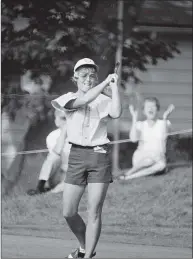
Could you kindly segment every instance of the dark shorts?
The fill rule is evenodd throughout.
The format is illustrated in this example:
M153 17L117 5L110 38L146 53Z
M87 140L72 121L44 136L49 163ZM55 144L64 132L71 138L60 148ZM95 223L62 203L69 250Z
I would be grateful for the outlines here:
M103 153L95 152L93 148L87 147L81 147L74 145L72 145L69 157L68 169L66 174L65 181L67 183L77 185L86 185L89 183L111 183L112 181L112 176L111 155L112 151L111 146L107 145L102 146L106 152L107 153Z

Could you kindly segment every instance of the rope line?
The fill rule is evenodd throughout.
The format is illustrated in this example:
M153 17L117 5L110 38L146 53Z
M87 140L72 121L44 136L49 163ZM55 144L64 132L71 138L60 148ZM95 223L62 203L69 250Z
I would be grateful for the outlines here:
M192 131L192 129L186 129L188 130L184 130L172 132L167 134L167 136L171 136L180 134L191 133ZM122 139L124 140L112 141L107 144L116 144L130 142L132 141L129 139Z
M28 154L43 153L47 153L48 151L48 149L39 149L37 150L31 150L18 152L6 153L1 153L2 156L8 156L23 155ZM192 128L190 129L188 129L179 131L175 131L167 134L167 136L170 136L182 134L190 133L192 132ZM111 141L107 144L112 144L110 145L124 143L129 142L133 142L129 139L124 139L122 140L115 141Z

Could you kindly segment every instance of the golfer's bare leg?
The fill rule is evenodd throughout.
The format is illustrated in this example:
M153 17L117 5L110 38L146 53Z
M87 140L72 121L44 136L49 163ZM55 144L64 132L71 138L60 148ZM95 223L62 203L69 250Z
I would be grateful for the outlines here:
M102 226L101 217L102 209L103 205L106 195L109 184L110 183L89 183L88 186L88 222L86 232L86 251L85 258L91 258L97 244L101 231L101 224Z
M78 213L78 208L80 200L84 192L85 188L84 186L75 185L64 183L63 203L63 215L67 221L68 225L77 238L80 244L81 248L85 249L85 238L86 228L85 224L83 220Z

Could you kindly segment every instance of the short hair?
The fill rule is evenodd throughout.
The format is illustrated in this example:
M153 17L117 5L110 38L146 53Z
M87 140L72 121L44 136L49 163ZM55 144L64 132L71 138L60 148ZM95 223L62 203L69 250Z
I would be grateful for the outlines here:
M146 99L145 97L144 103L144 105L146 101L153 102L155 103L158 111L160 110L160 104L159 100L155 97L147 97Z
M92 72L96 73L97 75L97 70L94 66L90 65L84 65L80 67L75 71L73 76L72 79L73 82L76 83L79 75L80 71L84 69L89 70ZM98 81L98 76L97 79Z

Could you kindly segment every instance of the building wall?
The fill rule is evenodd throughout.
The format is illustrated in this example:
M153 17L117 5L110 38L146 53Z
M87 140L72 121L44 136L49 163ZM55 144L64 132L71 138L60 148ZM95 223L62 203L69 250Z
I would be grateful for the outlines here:
M188 40L183 41L178 41L178 47L182 53L174 56L176 57L167 61L160 60L156 66L151 65L147 66L148 70L147 72L138 72L138 75L142 82L142 83L138 85L133 87L134 90L137 94L140 100L138 101L142 104L144 98L148 96L153 96L157 97L160 101L161 107L161 111L160 115L162 115L165 109L172 103L175 105L176 109L171 115L170 118L173 126L173 130L179 130L192 128L192 42ZM124 94L124 109L123 113L121 117L120 128L121 131L127 131L130 127L131 121L131 117L129 113L128 107L131 96L130 97Z
M139 73L143 83L139 88L139 91L143 97L154 95L160 100L161 106L161 113L165 110L170 103L173 103L177 109L171 115L171 119L174 129L180 130L183 129L192 128L192 48L191 43L185 42L187 43L179 43L179 49L181 50L181 54L176 56L174 59L167 61L169 62L160 61L156 67L149 66L149 69L147 73Z

